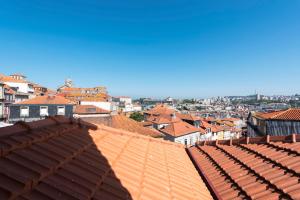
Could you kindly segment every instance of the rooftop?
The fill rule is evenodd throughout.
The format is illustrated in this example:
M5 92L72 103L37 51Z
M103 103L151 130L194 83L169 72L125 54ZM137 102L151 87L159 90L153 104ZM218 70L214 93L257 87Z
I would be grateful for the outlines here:
M183 121L179 121L175 123L171 123L171 124L167 126L160 130L163 132L174 137L177 137L201 131L200 129L193 126Z
M272 136L253 138L242 138L237 140L219 141L210 141L202 142L188 150L189 153L200 173L207 183L214 196L223 199L300 199L300 174L300 135L292 135L290 136Z
M175 112L175 110L168 106L164 104L157 104L155 107L149 110L144 112L144 113L152 115L169 115Z
M84 118L85 121L96 124L103 124L107 126L132 132L153 137L162 137L161 133L158 131L154 129L145 127L140 123L123 115L111 115L113 116L105 117L92 117Z
M164 115L160 115L156 116L153 115L147 118L147 121L152 123L155 124L168 124L175 123L181 121L182 121L178 116L177 118L175 113L175 117L172 113L172 115L168 114Z
M29 83L27 81L23 79L24 80L19 80L12 78L14 77L3 75L5 74L0 74L0 82L6 82L21 83Z
M31 99L16 103L14 104L21 105L33 105L38 104L38 105L55 104L74 104L74 103L63 97L55 95L51 96L47 95L43 96L38 96L32 99Z
M110 111L97 107L93 105L76 105L75 112L73 113L78 114L107 114L111 113Z
M206 186L197 172L182 145L156 139L104 126L96 126L83 122L61 117L52 117L44 120L28 123L19 123L13 126L0 129L0 161L1 165L0 172L0 199L7 199L95 199L180 199L203 200L212 198Z
M270 120L285 120L300 121L300 109L298 108L290 108L290 109L279 111L272 112L268 113L263 113L259 112L254 115L256 116L263 119Z
M176 113L177 116L183 120L194 121L199 121L202 119L200 117L190 114L186 114Z

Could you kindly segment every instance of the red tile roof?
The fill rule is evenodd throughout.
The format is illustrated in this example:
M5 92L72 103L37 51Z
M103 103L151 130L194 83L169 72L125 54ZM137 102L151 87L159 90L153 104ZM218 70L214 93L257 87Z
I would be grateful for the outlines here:
M15 104L20 104L24 105L24 104L28 105L35 104L41 105L50 104L74 104L74 103L63 97L59 96L50 96L47 95L43 96L39 96L32 99L26 100Z
M143 121L145 122L140 122L141 125L145 127L150 126L154 125L153 124L152 122L148 121Z
M196 146L189 149L188 151L200 173L204 177L215 197L222 199L287 199L300 199L300 147L300 135L295 135L291 136L270 136L258 138L243 138L238 140L206 142L201 142Z
M183 120L194 121L199 121L202 119L200 117L190 114L186 114L176 113L177 116Z
M110 111L97 107L93 105L76 105L74 113L77 114L107 114L111 113Z
M279 111L272 112L268 113L259 113L259 112L254 115L256 116L263 119L270 120L285 120L300 121L300 108L290 108L290 109Z
M209 124L207 121L203 120L201 120L201 122L200 127L206 130L206 129L210 128L213 133L215 133L223 131L225 129L221 126Z
M217 123L221 125L225 125L230 127L234 127L235 125L232 121L222 120L217 120Z
M155 107L149 110L144 112L144 113L152 115L169 115L175 113L173 112L177 112L175 110L168 106L164 104L157 104Z
M147 118L147 121L152 122L154 124L168 124L175 123L183 120L179 119L181 118L174 116L176 117L172 117L172 116L168 114L169 115L167 115L151 116Z
M227 121L232 122L239 121L242 119L236 118L223 118L222 121Z
M12 89L10 88L12 87L7 86L9 85L4 84L4 87L5 91L4 89L5 94L12 94L10 95L17 93Z
M212 199L211 195L194 167L183 146L173 143L103 126L98 127L82 122L60 117L29 123L20 123L14 126L0 129L0 199L9 199L37 200L46 199L92 199L96 200L121 199L179 199L200 200Z
M0 74L0 82L7 82L22 83L29 83L25 80L19 80L12 78L14 77L7 76L3 74Z
M217 120L213 117L206 117L205 120L209 122L213 122Z
M111 115L113 116L105 117L96 117L98 118L92 117L84 118L85 121L96 124L103 124L111 127L128 131L137 133L143 135L145 135L153 137L162 137L162 134L158 131L154 129L150 128L144 127L138 122L123 115Z
M170 135L174 137L177 137L193 133L197 132L201 132L199 131L201 130L183 121L178 121L180 122L172 123L169 125L160 130L162 132L166 134Z

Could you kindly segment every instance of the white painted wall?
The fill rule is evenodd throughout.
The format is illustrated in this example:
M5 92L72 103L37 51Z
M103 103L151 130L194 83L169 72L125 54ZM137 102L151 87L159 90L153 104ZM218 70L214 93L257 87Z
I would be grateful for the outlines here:
M129 97L120 97L120 102L124 102L126 104L132 104L132 99Z
M34 91L34 90L31 86L30 88L28 83L24 83L10 82L3 82L6 84L11 87L16 87L20 88L18 90L18 92L29 93L33 93Z
M4 99L4 88L2 84L0 84L0 99Z
M4 103L0 102L0 117L2 117L4 113Z
M196 132L194 133L193 133L186 135L175 138L174 142L178 143L185 144L185 140L187 141L187 145L196 145L194 144L198 141L200 141L200 132Z
M213 140L217 140L218 138L218 137L217 133L215 133L209 132L205 134L201 134L200 139L200 141Z
M135 112L139 112L142 111L142 107L139 105L135 105L134 104L133 109Z
M110 102L106 102L90 101L81 101L81 103L79 104L84 105L93 105L100 108L110 111L113 111L113 106Z
M88 114L82 115L78 114L74 114L73 117L75 118L79 118L94 117L107 117L111 115L109 114Z

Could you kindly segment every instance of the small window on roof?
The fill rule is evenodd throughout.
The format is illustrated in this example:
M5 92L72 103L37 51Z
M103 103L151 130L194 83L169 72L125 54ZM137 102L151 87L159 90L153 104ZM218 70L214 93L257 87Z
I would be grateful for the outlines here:
M29 107L27 106L21 106L20 109L20 116L23 117L28 117L29 115Z
M65 115L65 106L58 106L57 109L57 115Z
M91 108L93 107L89 108L86 108L87 113L95 113L96 112L96 108Z

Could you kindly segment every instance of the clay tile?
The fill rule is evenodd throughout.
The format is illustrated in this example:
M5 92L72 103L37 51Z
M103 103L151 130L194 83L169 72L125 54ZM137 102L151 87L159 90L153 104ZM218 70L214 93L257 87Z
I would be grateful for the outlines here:
M3 137L19 133L24 132L25 132L29 129L27 127L26 129L23 125L17 124L13 125L15 126L11 126L5 127L0 129L0 138Z
M43 120L32 122L26 123L25 122L26 126L27 124L30 130L43 128L44 127L51 126L56 124L56 122L48 118Z
M22 126L28 131L30 131L32 129L30 125L28 125L30 124L23 121L19 121L15 124L18 125Z

